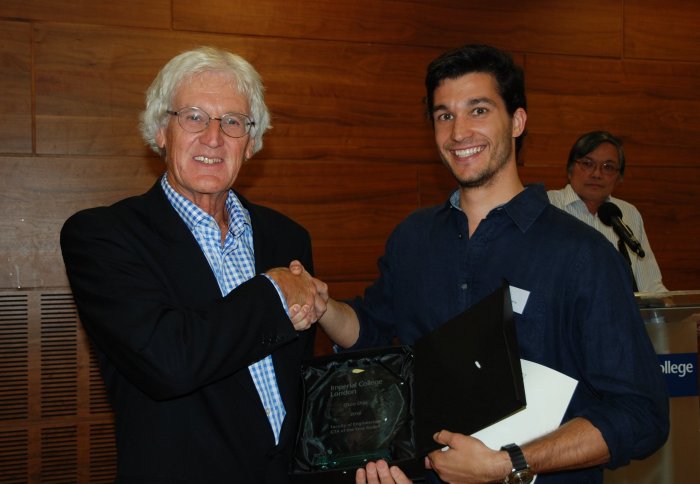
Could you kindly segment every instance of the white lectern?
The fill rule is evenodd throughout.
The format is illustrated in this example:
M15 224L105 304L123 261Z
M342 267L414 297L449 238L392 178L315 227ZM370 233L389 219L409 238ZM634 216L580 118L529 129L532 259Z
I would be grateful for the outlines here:
M700 291L676 291L660 294L638 293L637 300L649 334L657 354L669 388L671 427L667 444L653 455L642 461L634 461L628 466L613 471L605 470L605 482L617 484L628 483L643 484L655 484L697 482L700 475L700 404L698 396L698 342L697 323L700 318Z

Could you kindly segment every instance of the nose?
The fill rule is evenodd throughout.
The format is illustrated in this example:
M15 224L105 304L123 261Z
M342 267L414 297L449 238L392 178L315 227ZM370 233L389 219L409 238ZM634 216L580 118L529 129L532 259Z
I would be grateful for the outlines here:
M590 173L592 177L601 178L603 175L602 164L600 164L596 163L593 167L592 171Z
M472 124L470 120L466 117L456 116L453 122L451 136L455 141L459 141L470 138L473 134Z
M223 141L224 134L221 129L220 124L220 120L212 118L209 123L207 127L200 133L200 139L202 143L210 147L217 147L222 145L224 140Z

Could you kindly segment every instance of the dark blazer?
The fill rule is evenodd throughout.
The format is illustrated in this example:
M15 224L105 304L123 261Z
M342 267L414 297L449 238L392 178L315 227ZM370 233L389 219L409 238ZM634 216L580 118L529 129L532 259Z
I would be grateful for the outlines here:
M147 193L107 206L80 211L67 220L61 232L61 249L82 324L95 347L110 400L114 410L118 459L118 482L186 482L285 483L298 419L300 363L313 352L313 330L297 333L285 313L274 286L265 276L257 275L224 297L198 244L157 183ZM251 215L257 274L299 258L309 271L313 270L310 237L305 229L276 211L250 203L239 196ZM278 446L246 366L272 353L279 387L287 413Z

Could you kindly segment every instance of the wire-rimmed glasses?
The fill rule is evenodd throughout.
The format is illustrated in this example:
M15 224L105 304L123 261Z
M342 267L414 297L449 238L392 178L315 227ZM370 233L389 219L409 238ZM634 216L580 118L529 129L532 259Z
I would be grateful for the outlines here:
M620 171L620 167L614 163L607 161L601 164L600 164L589 158L584 157L575 161L578 165L585 173L589 174L594 172L597 167L600 169L601 174L608 176L614 176Z
M197 107L186 107L176 111L166 110L167 113L177 117L179 125L186 131L192 133L197 133L203 131L208 127L211 120L215 120L219 121L221 131L226 135L233 138L239 138L244 136L250 132L251 128L255 126L255 122L250 119L247 115L240 113L227 113L219 117L214 117L210 115L205 111Z

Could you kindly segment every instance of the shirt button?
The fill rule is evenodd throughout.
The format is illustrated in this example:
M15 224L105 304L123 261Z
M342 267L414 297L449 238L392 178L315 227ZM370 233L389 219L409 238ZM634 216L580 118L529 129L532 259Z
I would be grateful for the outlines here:
M458 239L460 239L460 241L463 237L462 233L458 233Z
M271 412L270 408L267 408L266 406L265 410L266 414L268 417L270 416L272 412Z
M468 284L466 283L464 283L460 285L460 288L463 290L467 290L468 288Z

